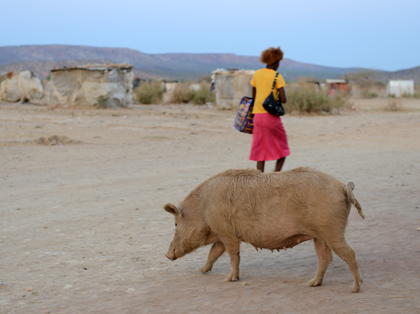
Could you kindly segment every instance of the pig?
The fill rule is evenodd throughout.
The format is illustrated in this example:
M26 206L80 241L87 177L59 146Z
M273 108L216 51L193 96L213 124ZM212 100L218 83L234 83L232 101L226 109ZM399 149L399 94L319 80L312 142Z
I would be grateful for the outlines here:
M283 172L265 173L253 169L228 170L211 177L199 185L177 206L168 203L163 208L175 217L175 234L165 257L173 261L203 246L212 244L206 264L199 270L203 273L211 271L214 263L226 250L230 258L231 271L224 281L232 281L239 280L240 242L249 243L257 249L285 250L308 240L313 240L319 263L315 277L306 284L311 287L320 286L327 268L332 260L332 250L347 263L354 280L352 292L358 292L362 281L358 268L355 251L346 243L344 233L352 203L356 208L360 216L365 217L361 207L353 193L354 183L344 184L332 176L313 169L302 167Z

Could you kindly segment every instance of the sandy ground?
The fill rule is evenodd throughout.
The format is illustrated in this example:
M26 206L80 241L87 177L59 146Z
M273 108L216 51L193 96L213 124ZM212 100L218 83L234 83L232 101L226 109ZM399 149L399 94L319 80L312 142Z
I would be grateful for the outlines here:
M228 283L221 282L230 269L228 255L223 255L210 273L203 275L197 271L205 264L209 246L173 262L164 257L174 233L173 218L161 208L168 202L179 203L196 185L210 176L226 169L254 167L254 162L247 161L252 137L232 129L234 112L191 106L134 106L132 110L56 109L31 105L0 104L0 313L348 313L420 313L420 232L416 230L420 225L420 100L410 100L406 111L393 113L380 111L386 100L354 100L356 109L333 116L285 116L283 120L289 139L292 154L285 163L285 170L300 166L314 167L335 176L344 182L355 181L355 193L366 215L365 221L352 209L346 234L347 240L356 251L360 270L364 280L360 293L351 294L352 278L345 263L335 255L326 274L323 287L308 288L305 283L314 277L317 266L317 258L311 242L304 243L291 250L272 253L268 250L258 251L246 244L241 245L241 281ZM65 136L80 143L66 144L66 138L55 145L36 144L33 140L54 135ZM275 163L269 162L265 169L271 171Z

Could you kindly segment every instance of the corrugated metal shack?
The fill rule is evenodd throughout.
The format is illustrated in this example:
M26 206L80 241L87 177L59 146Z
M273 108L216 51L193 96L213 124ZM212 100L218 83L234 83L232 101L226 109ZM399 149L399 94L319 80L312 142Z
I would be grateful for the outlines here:
M400 97L406 95L413 95L414 93L414 81L412 80L390 80L387 86L387 96L391 96Z

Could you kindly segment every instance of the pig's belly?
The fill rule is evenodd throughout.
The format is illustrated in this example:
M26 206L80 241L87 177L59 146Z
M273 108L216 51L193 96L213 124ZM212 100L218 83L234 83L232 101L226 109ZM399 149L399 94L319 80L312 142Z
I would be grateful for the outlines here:
M277 250L291 248L303 242L313 239L313 237L308 235L302 234L298 234L283 238L260 239L250 242L246 241L244 241L250 243L252 245L256 248L261 248L273 250Z

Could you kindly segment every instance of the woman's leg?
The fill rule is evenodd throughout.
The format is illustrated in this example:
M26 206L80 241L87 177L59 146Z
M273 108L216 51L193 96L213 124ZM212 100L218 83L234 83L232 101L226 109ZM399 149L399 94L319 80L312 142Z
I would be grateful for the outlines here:
M278 159L276 163L275 172L277 172L281 171L282 168L285 161L286 157L284 157L279 159Z
M259 171L264 172L265 161L257 161L257 170L261 170Z

